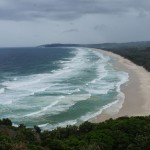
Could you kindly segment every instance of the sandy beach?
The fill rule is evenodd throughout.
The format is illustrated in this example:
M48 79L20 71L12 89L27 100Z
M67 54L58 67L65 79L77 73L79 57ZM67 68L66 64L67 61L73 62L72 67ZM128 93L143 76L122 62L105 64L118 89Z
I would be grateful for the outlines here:
M111 118L115 119L115 118L123 116L141 116L150 115L150 72L146 71L143 67L139 66L138 66L129 60L126 59L118 55L111 52L105 51L99 49L95 49L110 57L114 60L113 63L114 66L119 70L121 70L127 72L129 75L129 81L123 86L121 88L122 95L119 95L123 98L119 100L119 101L115 103L110 107L106 109L103 110L101 114L92 120L94 122L100 122L108 119ZM123 97L124 95L124 99Z

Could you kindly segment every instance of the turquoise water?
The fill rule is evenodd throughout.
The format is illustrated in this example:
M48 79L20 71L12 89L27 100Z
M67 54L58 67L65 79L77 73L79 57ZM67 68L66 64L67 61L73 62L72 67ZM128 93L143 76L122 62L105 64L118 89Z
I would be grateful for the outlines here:
M69 124L79 124L96 116L104 109L111 106L115 102L119 100L118 96L120 93L120 86L127 82L128 78L128 74L113 67L111 58L105 56L98 51L86 48L20 48L14 49L9 48L7 49L0 49L0 118L10 118L16 126L17 124L23 123L28 126L38 125L43 129L53 129L59 126L65 126Z

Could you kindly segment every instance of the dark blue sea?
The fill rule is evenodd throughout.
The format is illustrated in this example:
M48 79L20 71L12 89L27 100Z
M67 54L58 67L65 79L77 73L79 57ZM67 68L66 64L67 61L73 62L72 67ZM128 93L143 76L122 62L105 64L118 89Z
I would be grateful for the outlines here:
M0 48L0 118L10 118L13 122L14 125L18 125L22 123L29 127L37 125L43 129L51 130L59 126L64 126L68 125L79 124L85 121L93 118L102 113L102 111L112 107L111 113L116 111L121 107L124 97L123 93L120 91L120 87L128 81L128 74L114 67L112 59L96 50L85 48L67 48L63 47L55 48L44 48L37 47L33 48Z

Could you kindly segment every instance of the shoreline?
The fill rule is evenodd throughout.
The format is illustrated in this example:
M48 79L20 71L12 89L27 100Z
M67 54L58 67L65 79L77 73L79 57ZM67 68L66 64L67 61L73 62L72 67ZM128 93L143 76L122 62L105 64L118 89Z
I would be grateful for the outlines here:
M98 123L99 122L101 122L111 118L115 119L116 118L124 116L143 116L150 115L150 72L147 71L142 67L135 64L129 60L119 55L109 51L105 51L100 49L93 49L100 52L105 55L110 57L113 61L113 65L116 69L127 72L129 76L129 81L125 83L127 84L121 86L121 92L123 97L124 94L124 98L122 99L121 99L113 105L108 108L103 110L101 114L92 119L90 119L90 121Z

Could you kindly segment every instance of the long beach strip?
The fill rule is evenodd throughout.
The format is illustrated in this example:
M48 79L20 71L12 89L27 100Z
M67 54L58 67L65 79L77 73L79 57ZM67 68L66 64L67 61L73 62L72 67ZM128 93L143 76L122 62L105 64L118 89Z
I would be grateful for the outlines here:
M143 67L139 66L138 66L129 60L122 57L122 56L115 54L114 53L98 49L96 49L105 55L109 56L110 57L114 60L114 66L120 70L127 72L129 75L129 79L128 83L124 86L121 87L121 91L124 93L125 97L124 101L122 103L120 101L117 105L117 102L113 107L113 105L110 107L104 110L103 110L102 114L101 114L92 120L94 122L100 122L106 120L110 118L117 118L123 116L141 116L150 115L150 72L146 71ZM121 103L121 106L120 105L119 103Z

